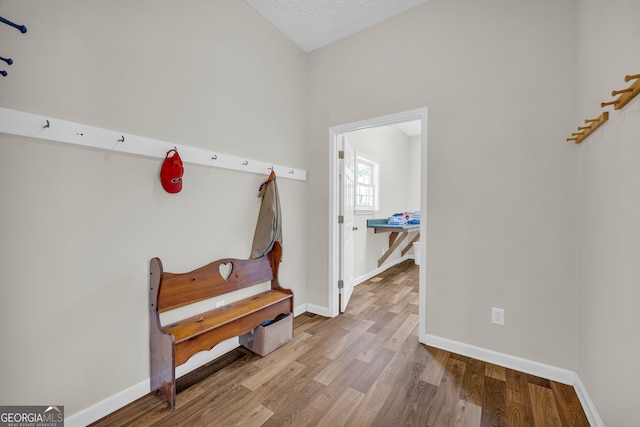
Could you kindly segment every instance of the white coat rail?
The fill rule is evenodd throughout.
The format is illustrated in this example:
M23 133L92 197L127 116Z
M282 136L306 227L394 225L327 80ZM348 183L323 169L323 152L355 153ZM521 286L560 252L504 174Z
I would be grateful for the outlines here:
M113 151L147 156L159 158L164 158L167 151L175 147L179 152L180 156L184 162L262 174L268 174L273 170L279 178L285 178L306 181L307 177L307 171L286 166L234 156L217 152L119 132L43 116L0 107L0 132L27 137L73 144Z

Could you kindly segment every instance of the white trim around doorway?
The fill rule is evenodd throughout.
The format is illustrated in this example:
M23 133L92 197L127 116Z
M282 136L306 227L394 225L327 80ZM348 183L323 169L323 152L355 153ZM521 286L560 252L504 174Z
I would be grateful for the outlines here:
M389 125L408 121L421 120L421 153L420 200L421 216L420 236L422 242L419 261L421 266L419 276L419 340L424 343L426 339L426 304L427 232L427 161L428 155L427 140L428 109L424 108L417 109L330 127L329 132L329 210L328 214L329 222L329 253L328 314L332 317L338 316L339 310L338 299L339 255L338 198L339 194L338 163L338 140L340 135L349 132L363 129Z

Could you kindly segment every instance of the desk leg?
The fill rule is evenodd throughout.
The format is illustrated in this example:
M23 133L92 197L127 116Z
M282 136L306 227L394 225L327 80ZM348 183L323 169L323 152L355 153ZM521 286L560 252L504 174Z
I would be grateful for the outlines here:
M389 238L390 243L390 247L385 253L378 261L379 268L384 262L392 253L396 249L399 247L402 242L407 236L408 232L397 233L399 232L392 232Z
M412 244L418 241L420 237L420 232L418 232L414 238L408 243L406 247L402 250L401 255L403 256L412 248Z

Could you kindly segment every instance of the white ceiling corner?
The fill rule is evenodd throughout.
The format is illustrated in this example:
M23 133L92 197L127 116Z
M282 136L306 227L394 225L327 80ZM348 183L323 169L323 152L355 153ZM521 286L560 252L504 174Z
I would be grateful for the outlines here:
M422 123L421 120L416 120L412 121L395 124L395 126L403 132L409 137L421 135L421 127Z
M334 42L427 2L429 0L243 0L274 25L305 52L309 52Z

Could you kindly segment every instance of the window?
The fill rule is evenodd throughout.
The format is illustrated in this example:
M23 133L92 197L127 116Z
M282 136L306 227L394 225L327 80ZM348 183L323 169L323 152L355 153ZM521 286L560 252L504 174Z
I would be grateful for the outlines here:
M370 213L379 210L379 194L378 190L379 174L379 166L377 161L359 154L356 157L356 176L355 207L356 213Z

